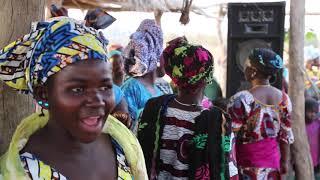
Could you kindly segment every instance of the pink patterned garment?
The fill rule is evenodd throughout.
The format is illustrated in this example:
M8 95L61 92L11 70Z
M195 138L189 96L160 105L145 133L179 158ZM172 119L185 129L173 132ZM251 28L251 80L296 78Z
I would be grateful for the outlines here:
M262 103L253 97L253 95L248 91L241 91L234 95L230 100L228 107L228 112L232 119L232 128L236 135L237 146L255 144L255 143L264 142L269 139L276 139L278 143L280 141L290 144L294 141L291 124L290 114L292 110L291 102L288 96L284 92L282 101L277 105L267 105ZM239 164L240 159L241 157L237 156L239 175L240 173L240 179L246 179L250 180L257 179L257 180L272 179L271 180L280 178L279 170L271 167L247 167ZM259 154L264 154L263 152L266 148L256 149L256 154L251 154L252 158L260 157ZM267 161L273 159L264 157L263 160ZM276 145L277 150L273 152L279 153ZM268 162L264 164L271 164ZM268 152L264 153L268 155Z
M306 124L306 131L310 147L311 156L312 158L314 168L320 164L319 160L320 140L320 121L318 118L312 122L308 124Z

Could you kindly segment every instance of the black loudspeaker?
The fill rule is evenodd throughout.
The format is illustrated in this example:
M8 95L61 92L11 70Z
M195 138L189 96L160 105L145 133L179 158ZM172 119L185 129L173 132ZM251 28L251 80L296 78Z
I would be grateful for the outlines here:
M282 57L283 53L284 32L285 2L272 2L268 3L228 3L228 28L227 61L227 98L242 90L250 88L250 84L245 80L243 69L245 61L253 48L270 48ZM282 72L278 72L272 80L272 85L280 89L282 86Z

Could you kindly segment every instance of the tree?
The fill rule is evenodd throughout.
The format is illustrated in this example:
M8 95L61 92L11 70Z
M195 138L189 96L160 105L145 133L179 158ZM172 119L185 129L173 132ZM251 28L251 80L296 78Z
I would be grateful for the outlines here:
M6 45L15 40L23 35L28 33L30 29L31 22L36 21L42 20L44 16L45 6L45 1L41 0L0 0L0 22L1 26L0 31L0 48L2 48ZM34 111L34 107L32 97L30 96L19 94L15 91L0 81L0 155L6 150L11 139L11 137L19 121Z
M305 120L304 111L305 107L304 102L305 101L304 94L304 69L301 67L304 67L304 57L303 53L304 41L304 31L305 23L304 25L305 5L305 0L291 0L290 7L290 29L289 38L290 42L289 47L289 70L290 74L289 81L289 93L293 104L292 123L293 132L295 137L295 141L291 148L293 156L293 160L295 167L295 174L297 180L309 180L314 179L313 169L307 137L305 127Z

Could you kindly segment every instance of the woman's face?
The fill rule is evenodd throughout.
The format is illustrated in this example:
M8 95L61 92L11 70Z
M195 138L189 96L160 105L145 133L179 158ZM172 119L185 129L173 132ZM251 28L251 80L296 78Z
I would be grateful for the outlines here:
M313 121L317 116L318 112L318 108L316 107L312 109L306 109L305 114L305 119L307 123L309 123Z
M122 57L123 56L118 55L114 55L113 58L112 65L114 74L123 74L125 73L124 70L125 72L124 67L124 61Z
M84 60L68 66L51 78L48 87L48 99L49 105L50 121L54 121L69 134L75 139L81 142L86 143L92 142L99 136L101 132L107 117L114 107L114 100L112 86L112 76L111 67L109 63L98 60Z

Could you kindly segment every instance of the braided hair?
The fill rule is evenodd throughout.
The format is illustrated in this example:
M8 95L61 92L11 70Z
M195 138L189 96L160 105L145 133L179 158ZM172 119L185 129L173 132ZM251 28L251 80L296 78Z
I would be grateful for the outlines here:
M281 57L273 51L271 49L263 48L256 48L252 50L248 58L251 66L252 67L263 74L267 76L271 76L273 75L283 68L283 61Z

